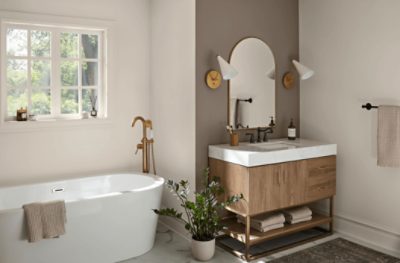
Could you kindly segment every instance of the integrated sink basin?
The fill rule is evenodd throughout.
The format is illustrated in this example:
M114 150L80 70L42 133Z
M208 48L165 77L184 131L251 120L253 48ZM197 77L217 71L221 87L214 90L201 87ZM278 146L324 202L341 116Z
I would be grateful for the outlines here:
M303 139L298 139L294 141L290 141L286 139L276 139L269 142L259 143L242 143L238 146L230 146L229 144L217 145L209 145L209 157L241 165L247 167L251 167L263 165L293 161L305 159L316 158L325 156L336 155L337 149L336 144L331 144Z
M279 141L277 142L271 142L267 143L253 144L253 147L261 150L262 151L275 151L291 149L297 148L297 145Z

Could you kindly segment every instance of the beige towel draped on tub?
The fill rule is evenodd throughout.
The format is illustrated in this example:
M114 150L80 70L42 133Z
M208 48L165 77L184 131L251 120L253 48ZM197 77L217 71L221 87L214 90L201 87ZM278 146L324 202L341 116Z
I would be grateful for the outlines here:
M65 201L52 201L54 202L42 203L35 203L24 205L23 207L25 215L26 221L28 241L31 242L36 242L42 239L55 238L65 234L66 212L65 205Z
M387 167L400 167L400 106L390 106L380 105L378 109L378 166Z

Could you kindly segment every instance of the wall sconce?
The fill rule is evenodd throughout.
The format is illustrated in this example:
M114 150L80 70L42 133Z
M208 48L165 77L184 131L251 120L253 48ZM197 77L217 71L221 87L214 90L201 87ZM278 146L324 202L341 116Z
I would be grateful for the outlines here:
M207 72L206 77L206 82L208 87L212 89L216 89L221 85L222 79L224 80L228 80L232 79L236 76L238 75L238 71L236 69L220 56L217 56L217 58L219 65L221 73L215 70L211 70ZM222 72L222 77L221 75Z
M292 60L292 62L295 68L299 75L301 81L302 80L306 80L310 78L314 75L315 72L309 68L295 60ZM295 79L295 75L291 72L287 72L283 77L283 84L285 88L289 89L293 87Z
M238 75L238 71L231 65L220 56L217 56L217 61L218 59L219 64L223 79L225 80L229 80L232 79Z

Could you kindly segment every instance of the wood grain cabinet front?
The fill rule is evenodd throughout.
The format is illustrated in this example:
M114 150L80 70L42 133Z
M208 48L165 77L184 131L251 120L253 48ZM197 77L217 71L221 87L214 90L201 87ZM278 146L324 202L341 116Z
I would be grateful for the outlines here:
M259 258L306 241L324 237L333 233L333 197L336 193L336 156L331 156L253 167L247 167L211 158L209 159L210 175L218 177L225 190L225 199L232 195L242 193L245 199L238 202L227 208L231 212L242 215L246 218L246 225L238 223L236 217L228 212L224 223L227 227L224 231L226 235L243 243L245 247L244 252L234 251L222 244L221 246L234 254L248 261ZM251 217L272 211L281 210L296 206L307 205L322 199L329 199L329 215L323 215L314 212L311 220L292 225L287 223L282 228L265 232L260 232L250 227ZM287 244L261 253L251 253L251 246L277 238L289 235L310 229L314 229L318 235L300 242ZM322 224L329 228L321 228Z
M324 157L306 160L306 191L305 202L311 202L319 200L333 196L336 194L336 156L327 156L329 157Z
M254 167L249 169L249 210L248 212L250 215L263 213L267 211L274 210L299 204L304 203L305 197L306 178L304 172L302 172L304 164L303 162L289 162L285 163Z
M255 215L271 211L309 203L329 197L334 196L336 192L336 156L329 156L317 158L248 168L235 164L210 158L210 175L219 177L225 190L225 198L230 195L243 193L245 200L233 205L230 210L243 215Z

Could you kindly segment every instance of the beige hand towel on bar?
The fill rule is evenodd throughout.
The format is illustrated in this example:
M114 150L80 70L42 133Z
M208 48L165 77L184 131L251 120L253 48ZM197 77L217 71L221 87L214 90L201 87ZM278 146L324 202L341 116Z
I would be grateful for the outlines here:
M400 106L390 106L380 105L378 109L378 166L387 167L400 167Z
M24 205L23 207L25 214L27 226L27 233L29 242L35 242L39 241L44 238L54 238L59 236L65 234L66 212L65 205L65 201L53 201L55 202L41 203L35 203Z

